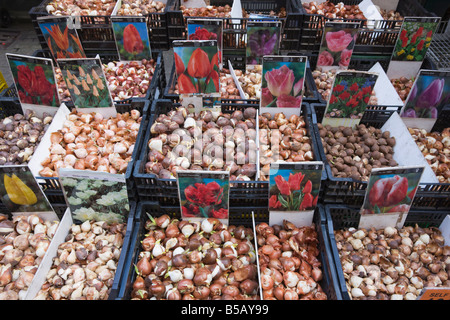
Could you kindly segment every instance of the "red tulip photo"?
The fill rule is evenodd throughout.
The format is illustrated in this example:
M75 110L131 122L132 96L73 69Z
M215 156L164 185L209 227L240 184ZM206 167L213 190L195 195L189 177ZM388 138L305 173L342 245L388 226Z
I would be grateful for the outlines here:
M195 47L185 46L174 46L174 58L180 94L203 93L218 93L220 88L219 83L219 76L218 53L216 46Z
M416 173L413 169L403 169L402 167L397 174L384 174L376 172L371 175L365 201L363 205L364 212L372 213L403 212L407 212L410 207L418 186L423 169L424 168L419 168ZM405 171L409 170L414 172L403 173L401 170Z
M144 48L144 46L141 38L138 31L134 25L130 24L125 27L125 28L123 32L123 42L125 50L130 53L141 53Z
M289 169L277 169L275 174L271 174L269 188L270 197L269 198L269 210L288 211L296 211L313 210L317 204L318 200L318 188L320 187L321 171L315 170L311 170L293 171Z
M228 216L228 201L229 185L228 180L224 181L221 179L204 179L197 177L193 177L192 173L182 172L178 172L177 174L181 205L182 214L186 217L212 217L220 219L226 219Z
M16 83L19 97L22 103L51 106L59 106L59 101L52 68L52 65L29 63L15 60L9 55L9 62L14 79Z

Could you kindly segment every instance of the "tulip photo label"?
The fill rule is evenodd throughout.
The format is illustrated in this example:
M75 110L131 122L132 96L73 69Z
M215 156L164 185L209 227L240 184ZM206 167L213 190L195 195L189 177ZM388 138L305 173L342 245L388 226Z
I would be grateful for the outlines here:
M317 205L319 196L323 166L323 162L317 161L308 162L271 163L269 174L269 203L270 221L276 224L284 219L288 219L296 223L302 221L302 225L310 225L312 222L312 216Z
M208 95L213 97L220 96L219 71L218 49L216 40L193 40L191 41L173 41L174 58L177 76L177 80L180 96L184 94L191 94L203 96Z
M60 168L58 171L58 178L63 190L64 197L72 215L73 220L77 223L81 223L88 220L104 221L108 223L122 223L126 221L130 208L128 198L128 194L124 175L102 172Z
M23 165L11 166L5 165L0 167L0 192L1 200L6 207L13 215L17 215L31 213L38 213L48 217L55 217L57 220L56 214L53 209L44 193L35 178L30 169L27 165Z
M394 48L388 69L387 74L390 79L397 78L403 76L408 78L415 77L419 71L428 50L437 27L440 21L440 17L405 17Z
M117 113L106 80L102 67L101 59L97 56L96 58L76 59L58 59L58 64L61 70L64 79L69 90L72 101L79 112L91 113L92 112L99 112L105 117L116 117Z
M223 64L223 55L222 51L223 45L223 20L219 19L192 19L188 18L187 21L187 32L188 30L187 40L216 40L218 49L218 61L219 69L222 70Z
M206 218L217 218L228 225L229 213L229 194L230 186L229 179L230 175L229 171L203 171L177 170L177 181L182 219L194 221L200 221Z
M39 116L46 112L54 116L60 104L57 91L56 80L53 67L53 63L51 59L43 58L38 58L30 56L16 55L7 53L6 55L14 82L22 108L24 112L28 109L32 110Z
M405 106L402 110L401 115L402 119L407 127L416 127L431 131L435 123L442 108L450 103L450 71L428 70L420 70L411 90L405 102Z
M147 25L146 18L144 17L121 17L115 16L111 18L111 22L116 44L119 60L124 61L140 61L143 59L147 59L151 58L151 48Z
M342 69L344 70L348 68L356 41L359 29L359 23L326 22L324 28L321 45L316 66L321 67L325 71L333 69Z
M359 124L369 102L370 97L378 77L378 73L353 71L337 71L333 84L330 97L328 101L327 108L322 121L324 125L328 124L334 127L340 126L353 127Z
M414 198L421 178L424 171L424 166L410 166L406 167L376 168L371 171L371 175L369 179L364 202L361 211L360 228L374 227L379 228L389 226L396 226L401 227L409 211Z
M69 25L68 17L38 17L37 21L47 44L52 54L54 59L84 58L86 56L77 32L75 28L71 28Z
M283 112L288 117L294 114L300 116L304 85L304 80L306 69L307 57L303 56L263 56L261 93L260 104L260 113L268 112L272 114Z
M262 65L262 60L263 56L278 55L279 51L280 43L281 21L247 21L247 36L246 59L246 65Z

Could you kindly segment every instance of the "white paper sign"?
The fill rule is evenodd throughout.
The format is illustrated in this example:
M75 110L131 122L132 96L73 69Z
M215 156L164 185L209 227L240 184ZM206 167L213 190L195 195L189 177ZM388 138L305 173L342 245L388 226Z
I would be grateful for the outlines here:
M403 106L403 102L387 76L384 70L379 62L378 62L368 71L378 73L378 78L374 88L375 93L378 101L378 105L385 106Z
M424 166L425 168L420 181L422 183L439 183L439 182L431 168L416 144L404 123L397 112L394 112L391 116L381 128L382 132L389 131L391 136L395 137L396 141L393 158L400 166Z
M240 83L237 78L233 68L232 65L231 61L229 59L228 64L230 72L231 75L234 81L236 86L238 89L241 99L245 99L245 94Z

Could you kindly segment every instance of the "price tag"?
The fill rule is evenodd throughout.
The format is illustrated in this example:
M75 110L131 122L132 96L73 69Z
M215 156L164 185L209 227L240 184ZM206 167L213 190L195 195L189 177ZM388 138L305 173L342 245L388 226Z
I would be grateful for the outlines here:
M421 295L416 299L419 300L450 300L450 288L433 288L429 287L431 288L425 288L423 289Z

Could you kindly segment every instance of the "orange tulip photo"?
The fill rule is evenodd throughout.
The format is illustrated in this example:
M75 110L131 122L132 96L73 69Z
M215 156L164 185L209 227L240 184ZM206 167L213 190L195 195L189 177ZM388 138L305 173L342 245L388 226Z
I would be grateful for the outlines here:
M112 25L116 41L116 44L120 60L129 61L136 61L151 58L151 51L149 38L148 34L147 25L144 18L126 18L128 19L115 17L112 21Z
M54 19L43 19L38 22L47 44L55 59L76 58L82 58L86 57L83 47L76 31L76 29L69 29L67 22L67 18L58 18Z
M206 93L219 93L219 75L218 52L216 41L207 41L213 45L201 46L194 45L196 43L200 43L202 41L174 41L174 58L178 80L179 94Z

